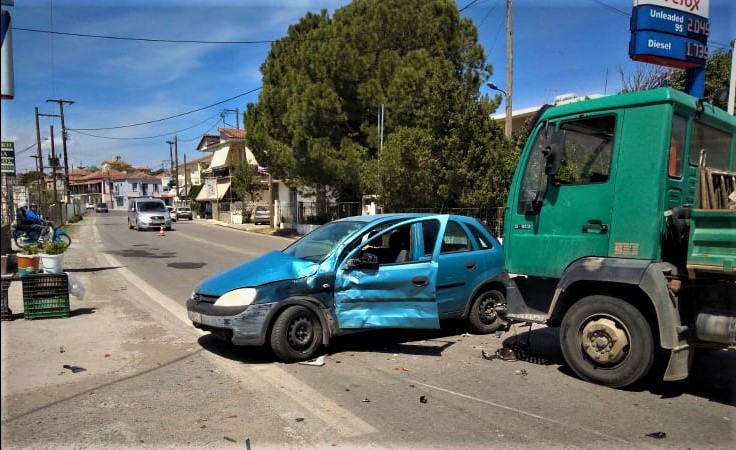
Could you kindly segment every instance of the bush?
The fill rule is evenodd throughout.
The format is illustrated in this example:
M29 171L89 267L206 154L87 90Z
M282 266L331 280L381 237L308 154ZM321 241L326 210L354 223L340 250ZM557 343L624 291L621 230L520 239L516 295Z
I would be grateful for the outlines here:
M67 247L65 243L60 241L47 241L43 246L43 252L48 255L55 255L62 254L66 251Z
M40 249L38 245L31 244L27 244L29 245L24 245L22 248L22 252L23 254L32 255L39 254L41 251L41 247Z

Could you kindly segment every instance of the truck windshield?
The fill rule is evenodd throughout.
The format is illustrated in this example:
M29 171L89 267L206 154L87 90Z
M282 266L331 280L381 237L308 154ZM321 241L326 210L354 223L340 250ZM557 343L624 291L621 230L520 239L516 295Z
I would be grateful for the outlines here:
M363 222L337 221L323 225L300 239L283 250L284 254L290 255L296 258L303 259L315 262L322 262L334 249L334 248L346 238L364 226Z

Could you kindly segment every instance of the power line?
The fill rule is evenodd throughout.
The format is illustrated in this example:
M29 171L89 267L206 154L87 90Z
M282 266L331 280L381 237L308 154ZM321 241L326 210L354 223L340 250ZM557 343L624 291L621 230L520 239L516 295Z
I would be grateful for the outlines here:
M126 128L150 124L184 116L190 114L204 110L233 100L255 92L261 89L260 85L259 87L224 100L222 100L212 104L186 112L158 119L137 123L110 127L88 128L69 128L69 130L78 132L83 131L93 131L108 130Z
M462 12L474 5L474 4L478 2L478 0L472 0L470 3L463 7L459 9L459 12Z
M604 7L616 13L625 17L630 17L630 14L627 12L610 5L600 0L591 0L591 1Z
M114 40L131 41L166 43L180 43L203 44L270 44L276 42L275 40L234 41L217 41L195 40L181 40L167 39L141 38L117 36L78 33L64 32L16 27L12 27L13 30L47 34L68 36L90 38Z
M80 129L69 129L69 131L73 131L76 133L87 136L96 138L114 140L145 140L150 139L159 138L186 131L201 125L206 122L213 119L213 118L218 117L217 123L219 123L219 117L220 113L219 112L198 123L188 127L178 130L164 133L159 135L142 137L118 137L104 136L81 132Z

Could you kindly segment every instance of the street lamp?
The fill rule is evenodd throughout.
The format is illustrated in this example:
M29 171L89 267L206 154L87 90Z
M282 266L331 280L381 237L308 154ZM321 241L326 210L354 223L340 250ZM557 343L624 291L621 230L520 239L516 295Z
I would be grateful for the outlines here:
M509 107L509 97L506 91L500 88L492 82L487 83L487 85L490 89L501 92L506 98L506 105L507 103L505 118L505 133L508 139L510 138L512 133L512 113Z
M504 96L507 96L507 93L503 90L493 83L487 83L487 86L491 89L497 91L498 91L504 94Z

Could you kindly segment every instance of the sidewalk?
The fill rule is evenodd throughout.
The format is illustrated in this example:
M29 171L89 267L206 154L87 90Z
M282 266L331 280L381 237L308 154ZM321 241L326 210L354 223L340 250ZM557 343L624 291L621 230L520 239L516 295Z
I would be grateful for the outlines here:
M302 236L290 230L284 230L271 228L267 225L256 225L252 223L248 223L240 224L223 222L212 219L195 219L195 220L206 223L207 225L218 226L264 234L277 235L283 237L292 238L296 239Z
M243 447L246 439L257 440L261 446L297 447L306 444L298 435L284 435L286 424L265 405L259 405L258 393L248 384L223 373L215 358L200 345L201 332L177 319L172 320L170 311L159 305L120 275L121 267L110 267L94 242L92 219L68 226L75 241L64 256L64 269L82 284L86 292L82 301L70 295L70 317L24 320L21 281L13 281L8 292L8 302L15 320L1 322L1 397L2 415L1 448L107 447L121 448L142 447Z

